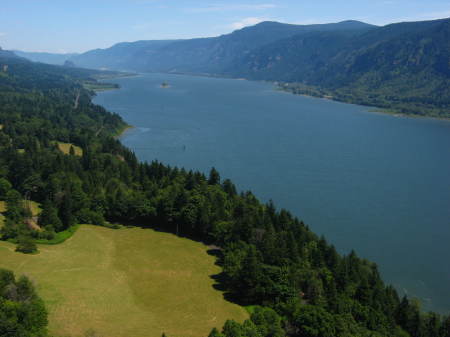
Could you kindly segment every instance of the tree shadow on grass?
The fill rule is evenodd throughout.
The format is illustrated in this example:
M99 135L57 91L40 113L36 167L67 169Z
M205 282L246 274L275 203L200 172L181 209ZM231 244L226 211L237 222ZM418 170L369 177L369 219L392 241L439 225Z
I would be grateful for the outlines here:
M210 279L214 280L213 288L223 293L223 297L226 301L234 303L242 306L247 305L237 295L229 291L229 288L227 284L229 281L224 272L217 273L219 274L210 275ZM210 249L208 249L207 254L216 257L216 261L215 264L220 267L222 267L222 262L221 264L223 254L221 248L216 246L210 246Z
M181 238L186 238L190 240L198 242L208 246L207 254L215 257L215 264L222 268L222 262L223 253L221 248L210 243L212 242L205 242L200 236L190 233L186 233L182 231L174 224L157 225L153 223L148 225L148 221L116 219L115 223L118 223L126 227L135 227L145 229L151 229L156 231L175 235ZM246 305L237 295L230 292L227 284L228 280L226 276L222 271L220 273L208 276L214 281L213 288L221 292L225 300L242 306Z

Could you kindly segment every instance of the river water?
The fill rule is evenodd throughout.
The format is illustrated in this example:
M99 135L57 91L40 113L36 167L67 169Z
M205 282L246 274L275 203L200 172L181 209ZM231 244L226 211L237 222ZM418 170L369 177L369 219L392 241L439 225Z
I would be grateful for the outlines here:
M139 159L149 161L157 159L167 164L208 172L214 165L224 178L229 178L242 190L250 190L263 201L273 200L276 205L287 209L307 223L315 233L322 234L344 254L353 249L361 256L377 262L385 280L395 285L400 292L420 299L425 309L431 309L446 313L450 312L450 122L423 118L407 118L372 112L370 108L290 94L276 90L272 84L249 81L163 74L146 74L136 77L107 81L120 84L121 90L101 92L93 101L120 115L135 128L126 132L121 139L124 144L135 151ZM162 82L167 82L171 87L161 88Z

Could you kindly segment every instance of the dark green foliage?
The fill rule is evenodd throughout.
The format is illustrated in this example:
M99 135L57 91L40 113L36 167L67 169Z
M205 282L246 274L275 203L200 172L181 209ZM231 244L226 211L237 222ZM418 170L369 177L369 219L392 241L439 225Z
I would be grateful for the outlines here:
M440 330L440 336L443 337L450 337L450 316L445 319L445 320L442 324Z
M280 316L274 311L268 308L256 307L255 312L251 315L251 319L246 321L242 324L230 320L225 323L221 333L215 328L210 332L209 337L284 337L286 334L282 327L282 321Z
M47 327L47 313L42 301L37 295L32 284L25 276L16 281L12 272L5 270L0 270L0 336L9 337L42 337L47 336L46 325Z
M218 171L213 167L210 171L208 182L208 184L212 185L216 185L220 184L220 176Z
M38 224L42 227L50 230L51 231L59 231L63 230L63 225L59 217L58 216L58 212L56 208L52 202L49 200L47 198L43 205L41 214L39 216Z
M300 336L309 337L332 337L336 335L335 324L333 316L322 308L309 305L307 305L300 308L294 315L294 319L292 323L295 328L296 334Z
M12 186L9 181L3 178L0 178L0 200L5 200L6 196L7 198L7 193L11 190Z
M37 247L34 241L31 237L27 236L19 236L17 240L17 244L16 251L28 254L36 253L37 251Z

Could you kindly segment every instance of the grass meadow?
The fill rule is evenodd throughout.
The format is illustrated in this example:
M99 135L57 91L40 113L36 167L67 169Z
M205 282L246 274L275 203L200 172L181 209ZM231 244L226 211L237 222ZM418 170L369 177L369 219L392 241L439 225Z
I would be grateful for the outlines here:
M79 147L73 144L69 143L57 142L59 150L65 154L70 154L70 148L72 147L74 148L74 152L76 156L82 156L83 152L83 150Z
M6 210L6 203L4 201L0 201L0 213L1 213L5 212ZM0 229L4 224L5 219L4 216L1 214L0 214Z
M215 265L215 258L207 254L207 247L197 242L148 229L128 228L116 230L100 227L82 225L71 238L59 245L39 245L40 254L26 255L14 252L15 246L7 242L0 242L0 267L11 269L18 275L27 275L35 284L49 311L49 330L52 335L60 337L81 337L91 328L101 337L159 337L164 332L170 337L207 336L212 327L221 327L226 319L244 320L249 316L244 308L224 300L222 293L213 288L214 281L209 277L220 272L220 268Z

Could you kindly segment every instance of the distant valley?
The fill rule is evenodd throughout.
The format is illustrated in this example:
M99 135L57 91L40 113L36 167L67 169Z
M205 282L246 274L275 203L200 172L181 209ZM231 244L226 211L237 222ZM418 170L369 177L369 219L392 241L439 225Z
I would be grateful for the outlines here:
M338 23L310 25L294 25L275 22L265 22L217 37L180 40L141 41L120 43L106 49L97 49L65 59L80 67L143 72L161 72L184 73L280 82L280 87L295 93L332 98L342 101L378 107L389 112L450 118L450 46L449 42L450 28L450 19L429 21L401 23L380 27L357 21L346 21ZM53 56L54 62L46 55L47 62L62 64L62 57ZM36 61L36 55L18 54Z

